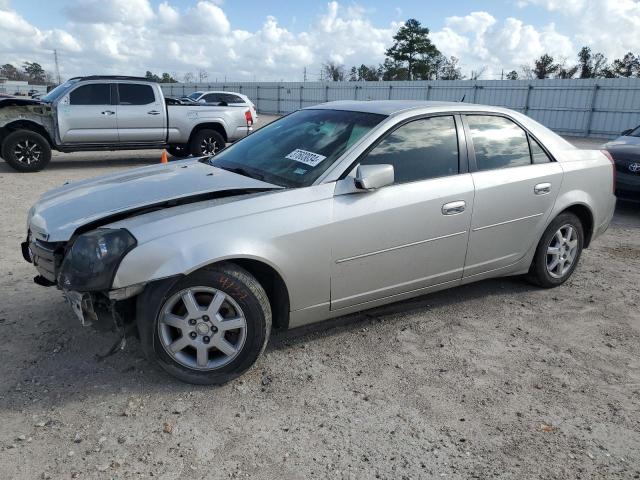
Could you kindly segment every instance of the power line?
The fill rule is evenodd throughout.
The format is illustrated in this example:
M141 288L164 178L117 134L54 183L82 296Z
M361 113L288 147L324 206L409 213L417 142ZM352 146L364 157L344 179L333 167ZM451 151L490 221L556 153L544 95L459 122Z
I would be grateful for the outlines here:
M61 84L61 79L59 65L57 50L58 49L54 49L54 51L55 73L57 82L57 84Z

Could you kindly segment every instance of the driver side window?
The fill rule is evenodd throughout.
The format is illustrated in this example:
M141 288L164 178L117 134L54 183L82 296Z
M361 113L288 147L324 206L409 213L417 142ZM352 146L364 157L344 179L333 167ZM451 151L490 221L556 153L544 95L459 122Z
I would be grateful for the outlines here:
M382 140L360 163L361 165L384 164L391 164L394 168L395 184L405 183L457 174L459 170L459 158L457 132L453 116L439 116L412 121L398 128Z

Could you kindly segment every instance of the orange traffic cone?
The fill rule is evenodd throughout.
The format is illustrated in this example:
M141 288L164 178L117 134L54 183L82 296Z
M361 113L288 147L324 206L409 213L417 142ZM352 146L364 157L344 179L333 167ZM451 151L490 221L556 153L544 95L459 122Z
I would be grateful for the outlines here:
M166 150L163 149L161 157L161 159L160 163L161 163L165 164L168 163L167 154Z

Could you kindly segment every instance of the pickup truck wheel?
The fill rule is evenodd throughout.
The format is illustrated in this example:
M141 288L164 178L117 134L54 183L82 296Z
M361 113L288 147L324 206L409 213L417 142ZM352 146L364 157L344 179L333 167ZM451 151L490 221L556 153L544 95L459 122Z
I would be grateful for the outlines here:
M2 156L11 167L20 172L34 172L42 170L51 160L51 149L47 140L41 135L35 132L27 130L18 130L9 134L5 139L2 146Z
M230 263L223 263L197 271L177 282L163 297L162 303L156 310L157 314L151 321L143 315L138 316L138 328L145 353L155 358L163 369L180 380L196 384L223 384L239 376L253 365L266 346L271 329L271 309L266 293L256 279L243 269Z
M561 285L571 276L577 265L580 258L584 242L584 233L582 223L576 215L568 212L561 214L549 224L539 243L527 277L532 283L545 288L551 288Z
M197 157L208 156L212 156L225 148L225 141L221 134L214 130L208 129L204 129L195 133L192 138L190 144L190 150L192 155Z
M167 148L167 152L172 156L178 158L183 158L187 157L192 154L191 153L188 146L186 145L171 145Z

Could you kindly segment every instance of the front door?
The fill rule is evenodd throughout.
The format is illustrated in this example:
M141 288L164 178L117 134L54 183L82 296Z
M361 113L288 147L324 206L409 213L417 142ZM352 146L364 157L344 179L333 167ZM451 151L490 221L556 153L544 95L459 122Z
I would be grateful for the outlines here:
M59 102L57 108L58 128L62 144L95 144L116 143L118 139L116 105L112 105L110 83L95 82L78 86Z
M548 156L537 141L511 120L502 116L480 115L467 115L466 120L470 134L471 167L475 170L472 174L476 192L467 260L464 275L466 277L506 267L517 262L537 243L555 202L562 179L562 168Z
M364 164L390 164L394 166L395 184L370 192L334 196L331 292L331 309L337 310L447 282L455 282L462 277L474 196L472 177L466 170L466 151L459 152L464 143L458 141L458 129L453 115L417 119L404 124L385 136L359 163Z
M156 97L153 87L149 84L135 83L117 83L118 95L117 117L119 141L125 143L134 143L163 142L167 136L166 113L161 99Z

